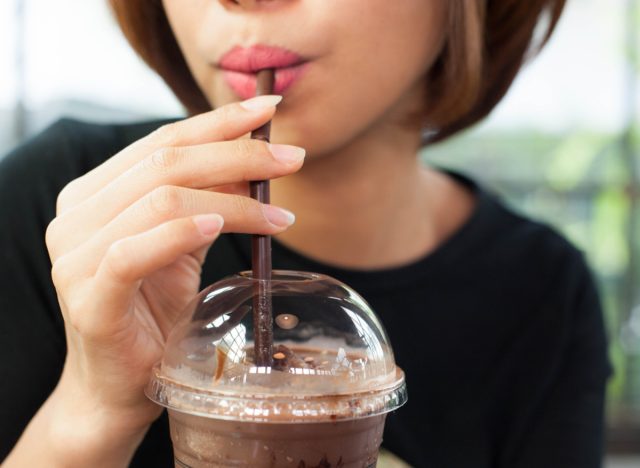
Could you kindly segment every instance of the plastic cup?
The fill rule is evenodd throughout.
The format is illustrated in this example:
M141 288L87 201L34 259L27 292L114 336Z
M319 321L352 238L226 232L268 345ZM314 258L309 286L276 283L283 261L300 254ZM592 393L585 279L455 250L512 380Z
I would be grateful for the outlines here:
M407 398L403 371L397 367L384 329L365 300L343 283L324 275L290 271L275 271L266 285L271 294L274 323L272 368L254 364L252 306L258 280L246 272L226 278L206 288L192 302L168 338L163 358L155 368L146 391L149 398L168 408L176 467L291 467L296 468L375 467L381 442L386 414L404 404Z

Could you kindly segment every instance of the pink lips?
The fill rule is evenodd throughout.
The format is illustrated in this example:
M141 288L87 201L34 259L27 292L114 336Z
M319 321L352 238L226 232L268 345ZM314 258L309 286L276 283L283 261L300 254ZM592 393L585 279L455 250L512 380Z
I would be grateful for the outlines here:
M219 66L224 70L223 75L226 82L242 99L247 99L255 95L256 87L256 72L265 68L276 68L274 88L274 94L282 94L300 78L308 65L301 56L286 49L261 45L257 45L247 48L235 47L224 55L220 61Z

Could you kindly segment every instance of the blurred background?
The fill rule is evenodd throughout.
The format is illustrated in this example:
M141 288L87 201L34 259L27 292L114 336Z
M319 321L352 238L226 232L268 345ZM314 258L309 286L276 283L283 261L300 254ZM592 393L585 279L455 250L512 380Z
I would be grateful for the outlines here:
M610 355L616 369L608 391L608 468L640 467L640 0L569 0L567 10L547 48L523 72L508 95L488 120L454 140L425 149L422 156L427 162L468 172L499 193L514 206L534 217L553 224L586 253L599 282L610 339ZM103 0L1 0L0 5L0 155L63 116L106 122L125 121L183 115L182 109L167 87L136 57L122 37Z

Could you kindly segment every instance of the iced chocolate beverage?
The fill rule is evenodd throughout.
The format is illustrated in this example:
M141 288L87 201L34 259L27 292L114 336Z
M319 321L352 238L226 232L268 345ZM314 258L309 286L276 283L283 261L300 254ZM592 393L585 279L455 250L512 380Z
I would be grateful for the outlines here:
M256 280L247 272L227 278L202 291L170 334L162 361L157 365L147 390L149 398L168 408L176 467L323 467L375 467L381 441L386 414L402 405L407 400L403 372L397 368L384 330L366 302L346 285L326 276L310 273L275 271L268 285L273 305L273 330L272 365L259 367L254 360L252 308Z
M384 424L384 415L343 422L330 422L295 424L283 424L245 423L201 418L177 412L171 412L171 428L176 466L203 467L242 466L265 467L284 466L313 468L320 467L375 467Z

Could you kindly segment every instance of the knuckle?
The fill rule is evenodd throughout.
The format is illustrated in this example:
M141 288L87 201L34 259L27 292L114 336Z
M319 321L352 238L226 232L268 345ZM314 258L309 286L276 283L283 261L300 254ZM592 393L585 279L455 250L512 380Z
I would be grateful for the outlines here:
M234 119L235 112L233 106L229 105L225 105L216 109L214 113L214 120L221 140L228 140L232 138L231 132L229 129Z
M191 220L181 219L173 222L167 222L160 226L158 234L160 239L162 239L163 244L168 249L174 249L179 248L185 241L187 239L191 238L195 229L196 229L194 224Z
M169 146L179 141L179 136L180 132L179 127L176 123L169 123L161 126L150 134L151 139L161 145L165 145Z
M51 276L53 284L58 288L64 283L65 277L65 269L63 263L64 257L59 257L52 265L51 272Z
M247 216L254 212L254 203L252 199L247 197L239 196L234 196L232 200L233 208L240 216Z
M223 105L215 110L214 115L217 122L222 125L229 123L233 119L234 109L232 105Z
M177 187L169 185L164 185L153 190L148 197L149 205L151 211L166 217L172 217L179 213L182 207L182 201L180 189Z
M54 218L48 225L45 232L45 244L50 252L55 246L57 242L58 233L59 227L59 218Z
M145 159L145 167L162 174L171 173L177 165L180 157L180 149L176 147L162 147L152 153L149 157Z
M255 143L255 140L247 139L240 139L235 142L237 156L243 164L250 164L252 159L254 155L258 149Z
M103 260L107 269L107 273L115 280L119 282L125 282L129 281L131 268L131 262L132 256L125 241L120 240L115 242L108 248Z
M256 155L262 152L262 151L267 152L266 144L255 140L247 139L237 140L235 144L236 146L235 151L237 154L233 156L239 164L240 172L243 181L249 181L255 178L256 166Z
M76 187L76 179L66 184L63 188L58 194L56 201L56 213L59 214L63 212L73 203L75 187Z
M69 285L71 281L72 276L72 266L69 257L64 255L54 261L52 265L51 271L51 275L52 281L54 285L58 291L62 291L66 289Z

